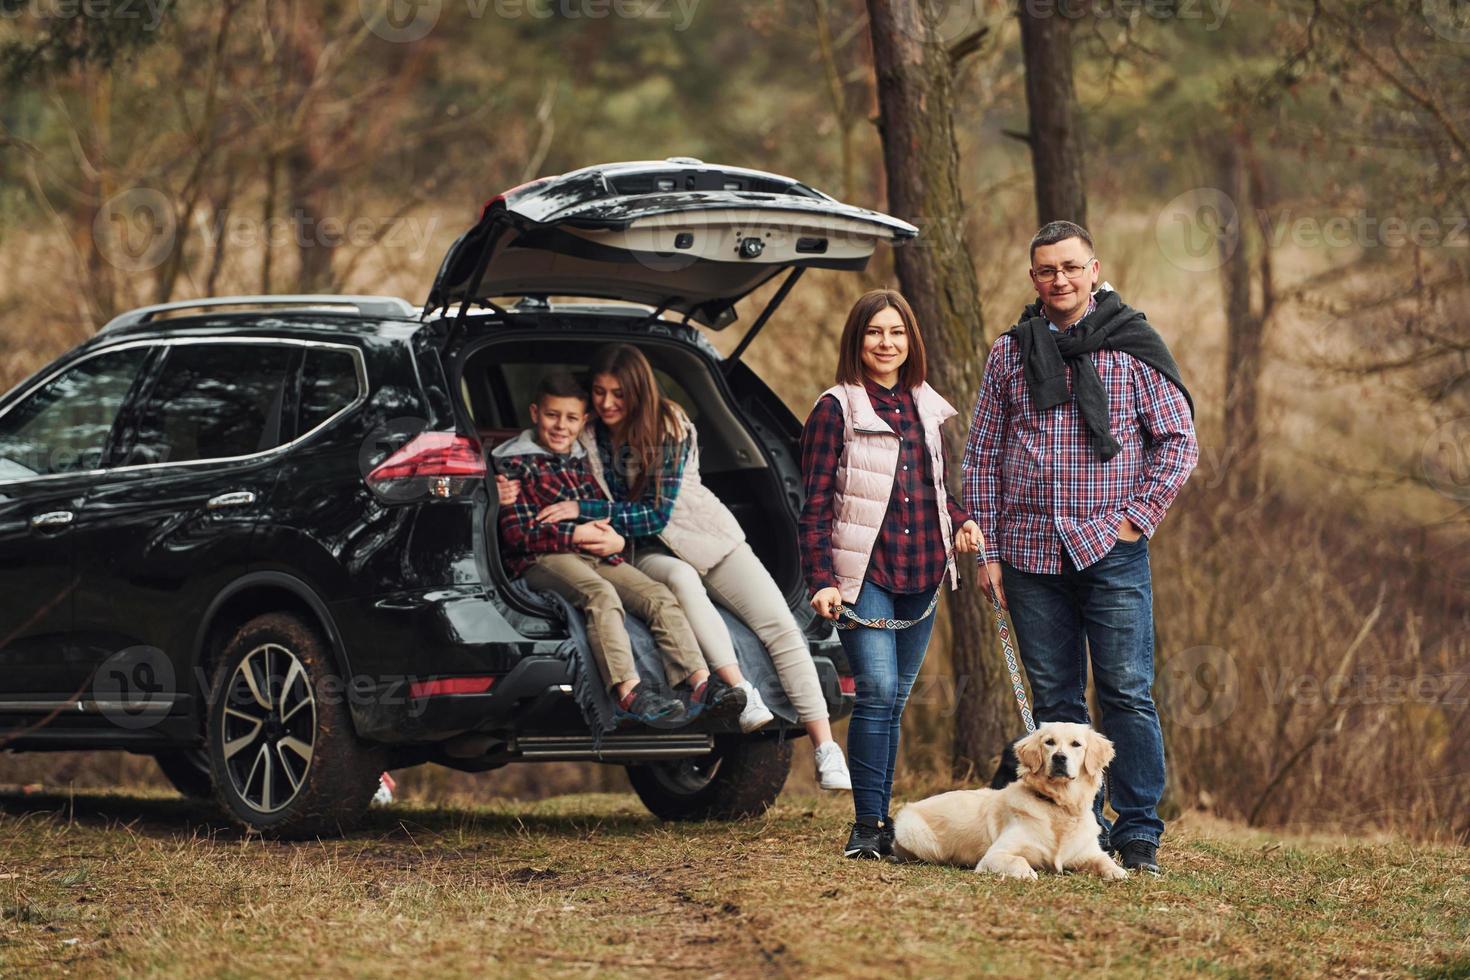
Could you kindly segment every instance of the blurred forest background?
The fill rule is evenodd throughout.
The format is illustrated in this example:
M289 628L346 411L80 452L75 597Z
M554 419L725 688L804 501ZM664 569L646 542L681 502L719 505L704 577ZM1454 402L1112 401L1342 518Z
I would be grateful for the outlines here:
M1470 210L1470 5L1461 0L1030 0L1031 16L1065 21L1088 220L1105 278L1168 339L1197 405L1202 461L1152 544L1159 641L1158 699L1170 750L1169 814L1196 807L1257 824L1395 830L1470 839ZM393 293L422 302L442 252L496 192L531 178L600 162L681 155L792 175L859 206L887 208L872 43L862 0L213 0L0 0L0 389L8 389L132 305L213 294L329 291ZM987 340L1010 327L1029 296L1026 244L1037 225L1031 130L1021 29L1012 3L948 2L929 42L949 45L963 211L909 215L926 240L967 244L983 301L973 313ZM745 356L801 417L831 378L842 315L862 288L894 281L891 255L880 252L864 277L809 274ZM942 627L907 715L899 795L949 783L957 697ZM621 772L569 765L512 768L476 777L423 768L402 777L412 796L520 797L623 785ZM165 786L145 757L0 754L0 784ZM758 294L714 344L729 352L766 297ZM942 391L967 416L975 391ZM789 787L811 789L808 766L797 764Z

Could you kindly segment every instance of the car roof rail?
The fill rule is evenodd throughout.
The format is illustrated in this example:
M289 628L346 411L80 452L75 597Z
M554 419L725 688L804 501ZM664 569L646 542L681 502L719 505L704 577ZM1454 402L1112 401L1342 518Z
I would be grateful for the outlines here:
M141 307L116 316L102 328L104 332L149 322L162 314L181 310L239 306L273 306L307 308L335 307L352 309L367 317L418 318L420 309L401 297L370 295L310 294L269 294L229 296L177 301Z

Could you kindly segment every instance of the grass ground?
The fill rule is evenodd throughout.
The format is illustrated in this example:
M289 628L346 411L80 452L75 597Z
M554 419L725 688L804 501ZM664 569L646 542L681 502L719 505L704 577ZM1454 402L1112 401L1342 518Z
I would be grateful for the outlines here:
M840 856L847 800L787 794L765 818L732 824L659 825L630 794L592 794L490 806L434 807L404 803L373 812L366 828L346 839L293 845L243 838L198 805L167 795L21 795L0 793L0 975L206 975L659 975L694 969L704 975L966 975L1470 976L1470 853L1463 848L1327 837L1283 837L1189 816L1172 825L1164 851L1167 875L1109 884L1083 876L1045 876L1034 884L995 880L963 869L850 862Z

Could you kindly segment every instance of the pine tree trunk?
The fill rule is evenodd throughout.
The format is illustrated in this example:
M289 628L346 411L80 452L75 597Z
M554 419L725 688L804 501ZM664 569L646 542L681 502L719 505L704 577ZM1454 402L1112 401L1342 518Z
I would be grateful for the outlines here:
M1036 11L1031 3L1018 4L1029 120L1029 139L1033 168L1038 224L1064 219L1086 227L1086 198L1081 137L1076 118L1072 65L1071 22L1054 10Z
M1253 199L1240 132L1224 137L1216 149L1215 162L1217 184L1236 205L1236 234L1220 236L1222 287L1227 327L1225 378L1225 438L1231 464L1226 481L1228 491L1235 496L1249 496L1260 490L1259 427L1259 386L1266 311L1253 305L1250 251L1245 216L1260 204ZM1268 274L1262 289L1269 304L1270 283Z
M895 250L895 263L902 290L914 309L926 341L930 383L962 412L944 428L951 487L956 487L970 409L978 392L987 350L974 265L963 236L964 210L959 184L959 163L952 116L952 80L949 53L943 46L925 43L920 17L938 18L938 0L868 0L889 210L922 226L920 240ZM1009 691L993 623L978 585L975 559L965 555L959 560L963 582L958 592L947 592L943 605L950 620L952 669L956 690L952 766L956 777L987 776L1002 743L1019 733L1019 720L1007 714Z

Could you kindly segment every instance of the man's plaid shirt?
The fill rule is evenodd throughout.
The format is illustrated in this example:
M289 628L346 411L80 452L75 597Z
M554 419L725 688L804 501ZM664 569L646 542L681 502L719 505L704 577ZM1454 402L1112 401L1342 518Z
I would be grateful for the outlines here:
M536 514L543 508L559 501L576 500L584 507L589 500L606 500L601 489L592 478L585 459L567 454L531 454L507 456L496 460L497 469L510 480L520 480L520 489L516 504L500 506L498 521L503 557L512 574L517 577L533 564L537 554L560 553L583 554L572 538L575 527L589 519L584 509L581 519L547 523L535 521ZM610 564L620 564L623 560L619 554L613 554L602 559Z
M982 562L1004 561L1025 572L1058 574L1063 571L1063 549L1078 569L1092 565L1113 547L1124 515L1150 538L1198 460L1199 451L1191 415L1183 393L1154 368L1126 353L1104 349L1090 354L1107 392L1111 432L1122 448L1109 462L1099 462L1074 398L1038 414L1023 375L1018 345L1011 335L1001 335L990 351L962 462L965 509L977 519L986 542Z

